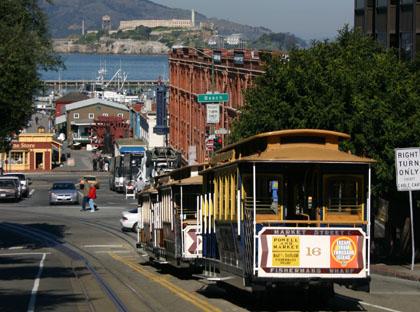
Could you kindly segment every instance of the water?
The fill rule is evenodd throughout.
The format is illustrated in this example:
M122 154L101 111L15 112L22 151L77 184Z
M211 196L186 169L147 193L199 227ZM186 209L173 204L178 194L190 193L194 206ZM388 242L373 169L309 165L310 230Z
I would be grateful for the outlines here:
M111 54L107 55L91 54L60 54L67 69L56 72L56 71L41 72L41 80L95 80L99 76L98 71L101 67L106 69L105 80L109 80L120 67L128 75L126 80L156 80L160 78L164 80L168 80L168 55L119 55Z

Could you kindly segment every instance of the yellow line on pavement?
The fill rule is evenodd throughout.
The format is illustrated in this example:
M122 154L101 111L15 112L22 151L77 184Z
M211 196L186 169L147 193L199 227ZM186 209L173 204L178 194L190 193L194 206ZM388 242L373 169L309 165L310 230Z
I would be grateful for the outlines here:
M210 304L206 301L194 295L175 285L168 280L167 281L167 277L163 276L156 275L156 274L143 268L137 263L130 261L112 253L109 254L115 259L119 261L133 269L135 271L141 274L147 278L157 283L166 288L180 297L186 301L190 302L201 310L207 312L218 311L222 311L214 306Z
M157 283L166 288L186 301L188 301L201 310L207 312L217 312L221 310L204 300L200 298L195 295L188 292L172 283L168 280L154 273L143 268L137 263L123 258L115 254L110 253L111 257L120 262L128 266L137 272L141 274L147 278Z

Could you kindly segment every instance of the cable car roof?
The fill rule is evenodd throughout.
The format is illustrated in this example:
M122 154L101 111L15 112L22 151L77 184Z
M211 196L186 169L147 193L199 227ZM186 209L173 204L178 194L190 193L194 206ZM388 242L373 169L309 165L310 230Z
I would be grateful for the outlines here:
M339 143L343 140L350 140L350 135L343 133L329 130L311 129L295 129L291 130L282 130L258 134L233 144L227 146L222 149L212 158L211 163L213 166L227 162L244 161L266 161L289 162L349 163L371 163L376 161L370 158L357 156L339 149Z

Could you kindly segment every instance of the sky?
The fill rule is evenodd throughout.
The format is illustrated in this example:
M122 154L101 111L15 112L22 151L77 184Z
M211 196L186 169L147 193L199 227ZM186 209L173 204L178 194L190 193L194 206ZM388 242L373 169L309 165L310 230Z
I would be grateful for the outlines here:
M287 32L292 33L306 40L332 38L337 34L337 30L346 24L353 26L354 12L354 0L152 0L153 2L175 8L193 9L209 17L215 17L253 26L263 26L268 28L275 32Z

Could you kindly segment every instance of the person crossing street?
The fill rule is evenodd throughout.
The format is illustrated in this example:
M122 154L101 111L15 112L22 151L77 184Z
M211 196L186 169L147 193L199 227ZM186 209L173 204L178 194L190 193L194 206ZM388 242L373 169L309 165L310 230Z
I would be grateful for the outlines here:
M96 188L94 184L91 184L90 186L88 195L89 199L89 204L91 211L91 212L95 212L95 204L94 200L97 198L96 193Z
M82 207L81 211L86 211L86 205L88 204L89 200L88 193L89 195L89 190L90 188L88 183L86 179L83 180L84 183L82 185L81 183L83 196L82 201Z

